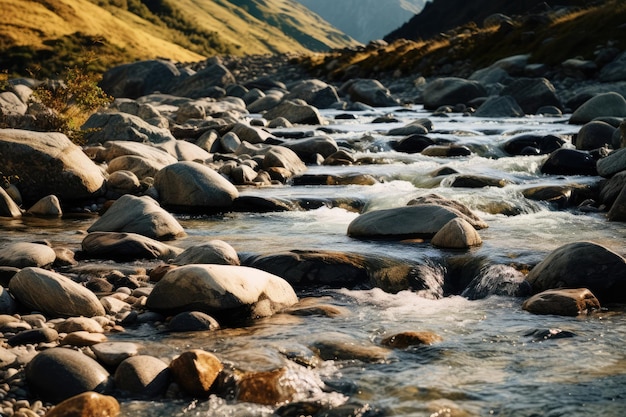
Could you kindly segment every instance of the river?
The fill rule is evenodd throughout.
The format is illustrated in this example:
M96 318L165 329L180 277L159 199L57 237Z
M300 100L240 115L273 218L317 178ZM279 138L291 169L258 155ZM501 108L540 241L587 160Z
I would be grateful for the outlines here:
M361 404L361 414L335 411L327 416L558 416L626 416L626 315L618 305L586 317L537 316L521 310L522 298L495 296L473 301L456 294L439 300L425 299L407 290L393 295L379 290L320 289L300 296L314 296L346 312L336 317L276 315L245 328L181 334L160 333L145 323L108 339L139 342L144 353L168 359L189 348L204 348L238 369L258 371L287 367L291 384L302 401L314 399L331 405ZM329 123L323 129L339 143L358 150L356 157L376 159L378 164L351 166L309 166L307 175L369 174L382 181L374 185L300 186L275 186L263 188L240 188L241 195L304 199L362 201L367 210L399 206L418 196L433 192L465 203L486 221L490 228L479 231L483 246L466 251L441 250L426 243L352 239L346 233L349 223L359 215L355 210L324 206L312 210L265 213L230 213L212 216L178 216L189 236L173 243L185 247L211 239L221 239L232 245L240 254L267 254L290 250L330 250L383 255L407 259L438 261L455 255L482 258L495 267L534 265L559 246L581 240L592 240L626 256L626 224L606 221L605 214L558 207L523 197L523 189L538 185L596 184L599 177L542 176L539 170L546 156L509 156L501 149L505 141L523 132L572 136L580 127L567 124L568 117L529 117L514 119L481 119L455 114L435 117L417 106L354 112L356 120L334 119L340 111L321 111ZM214 396L206 401L122 401L123 416L272 416L277 407L243 403ZM328 338L366 346L379 345L382 338L401 331L431 331L444 339L433 345L394 350L384 361L332 360L316 361L311 346ZM387 131L421 117L429 117L435 128L428 136L469 147L471 156L447 158L393 152ZM43 239L78 247L91 218L38 221L26 220L2 220L5 241ZM432 177L432 173L445 166L466 174L485 175L510 181L505 187L453 188L446 177ZM374 118L391 112L400 120L396 123L372 124ZM311 125L278 130L276 134L315 130ZM296 366L290 357L316 362L314 366Z

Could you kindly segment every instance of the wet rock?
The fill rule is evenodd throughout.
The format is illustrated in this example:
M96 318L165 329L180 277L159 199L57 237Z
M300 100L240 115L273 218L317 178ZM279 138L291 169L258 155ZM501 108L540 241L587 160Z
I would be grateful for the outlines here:
M166 60L147 60L117 66L110 69L105 72L100 83L101 88L108 94L114 97L125 97L135 99L147 95L156 91L167 91L182 75L174 63Z
M368 363L381 363L387 361L391 354L390 350L376 346L358 342L358 341L346 338L344 335L336 334L332 339L329 334L327 339L315 341L310 348L317 353L320 358L324 360L345 361L352 361L356 360Z
M539 329L528 332L524 336L532 338L532 341L537 342L553 339L569 338L577 336L572 332L554 328L552 329Z
M0 217L17 218L22 217L22 212L20 208L5 190L4 187L0 187Z
M286 369L283 368L274 370L262 372L248 372L238 377L237 384L237 400L245 402L268 405L275 405L293 400L297 392L290 382L290 375Z
M118 365L114 375L115 384L116 388L127 394L144 398L152 398L157 397L164 393L170 381L170 371L167 364L160 360L154 357L145 355L138 355L127 358Z
M524 111L513 97L509 95L503 96L491 96L478 108L474 114L475 117L495 118L518 117L524 117L525 115Z
M264 130L257 127L251 126L241 123L237 123L232 127L231 131L237 135L241 141L247 142L251 144L259 144L264 142L273 136L270 133Z
M200 264L212 264L235 265L239 265L240 263L239 257L235 249L226 242L219 240L210 240L208 242L190 247L186 249L179 255L170 262L175 265Z
M527 296L531 294L531 288L529 283L525 279L525 275L512 267L507 265L487 265L481 269L476 277L471 280L471 281L463 291L461 295L471 300L482 299L492 295L515 297Z
M626 148L622 148L612 152L607 156L602 158L597 161L597 169L598 175L605 177L610 177L618 173L626 170Z
M323 118L316 107L306 104L302 104L289 100L285 100L265 113L264 117L269 120L279 117L283 117L293 124L299 124L320 125L324 124Z
M305 171L306 170L306 166L294 151L282 146L273 146L265 155L262 165L264 169L269 171L273 168L283 168L288 179Z
M10 291L19 302L29 308L54 317L63 317L82 316L91 317L104 315L105 311L99 300L91 291L60 274L42 269L29 267L23 269L14 276L9 285Z
M207 314L196 311L189 312L182 312L173 317L168 324L168 329L173 332L202 331L206 331L215 330L220 328L219 323L212 317Z
M62 216L63 212L58 198L54 195L49 195L39 200L32 206L27 210L27 214L39 216L56 217Z
M530 147L539 150L538 154L548 154L562 147L566 142L563 138L553 135L540 135L523 133L525 134L517 135L506 141L503 147L506 152L512 155L521 155L525 154L525 150Z
M186 265L169 271L155 286L147 300L146 307L157 312L180 311L200 311L213 315L218 319L241 320L269 316L296 303L298 298L290 285L280 277L260 270L247 267L227 265Z
M93 345L91 348L98 360L106 366L115 367L127 358L137 355L139 352L139 348L137 344L129 342L105 342Z
M429 110L433 110L446 105L467 104L472 100L481 97L487 96L487 92L481 84L475 81L452 77L439 78L427 84L423 92L424 107Z
M80 128L85 131L84 137L88 144L103 144L110 140L122 141L159 143L174 140L174 138L168 129L158 127L152 125L138 117L125 113L94 113Z
M58 332L65 333L71 333L77 331L84 331L92 333L104 333L102 326L95 320L91 318L83 317L71 317L66 320L56 325L55 328Z
M541 167L542 174L557 175L588 175L593 176L598 174L596 167L596 162L589 152L571 149L561 148L551 153L548 158Z
M100 195L104 182L104 178L98 167L83 152L81 148L72 143L64 134L53 132L45 133L11 129L0 129L0 159L4 161L2 171L4 176L17 175L20 179L20 191L25 203L32 203L47 195L54 194L60 199L72 201L94 197Z
M38 328L36 329L26 330L18 333L14 336L8 338L7 342L10 346L14 346L31 344L35 344L53 342L57 340L59 336L57 331L53 329L49 328Z
M134 233L142 235L153 239L162 240L173 239L185 235L183 228L173 216L159 206L159 204L151 198L146 196L141 197L137 197L129 195L124 195L114 202L104 214L93 224L86 230L90 233L95 232L111 232Z
M428 119L417 119L401 127L390 129L387 133L387 135L392 136L424 135L432 130L432 122Z
M450 187L471 188L498 187L499 188L505 187L510 182L504 179L485 176L479 175L455 175L450 183Z
M388 347L403 349L413 346L430 345L443 341L442 337L434 333L425 331L419 332L409 331L395 334L382 339L381 344Z
M422 205L409 206L373 211L362 214L351 222L348 227L348 235L352 237L367 238L367 237L395 239L409 237L431 238L447 223L451 220L458 217L465 217L462 213L454 209L437 205L426 204ZM482 225L469 218L466 218L472 226L482 228Z
M213 385L223 369L221 361L214 355L208 352L197 349L184 352L172 361L169 366L174 380L188 393L195 396L203 397L207 397L210 392Z
M111 384L109 373L98 363L80 351L64 348L51 348L39 353L26 367L26 380L30 387L42 398L53 403L57 403L76 395L90 391L101 393L107 392Z
M303 161L314 162L317 155L321 155L324 159L340 150L335 140L328 136L315 136L313 137L287 142L281 145L294 151Z
M501 91L501 96L512 96L526 114L536 114L539 108L546 105L552 105L561 109L562 105L554 87L546 78L516 78Z
M90 257L120 261L125 261L139 259L154 259L169 260L179 255L183 250L136 233L98 232L91 232L83 240L81 246L84 253Z
M465 220L461 218L455 218L446 223L434 236L431 241L431 244L438 247L452 249L466 249L475 246L480 246L482 243L480 236L473 226Z
M600 304L597 298L586 288L578 289L559 289L547 290L534 295L523 303L522 308L534 314L550 314L568 316L576 316L582 314L586 314L591 311L600 309Z
M158 192L160 200L163 205L186 209L202 208L221 209L230 207L234 199L238 197L238 192L234 185L209 167L195 162L181 162L167 166L156 174L154 185Z
M279 198L275 198L256 196L241 196L234 200L233 204L232 211L241 212L262 213L273 212L292 211L297 209L298 207L291 201Z
M56 255L53 249L47 245L35 243L23 242L17 242L4 247L0 252L0 265L5 266L18 268L35 267L43 267L51 265L56 260Z
M619 194L626 185L626 170L618 173L613 176L603 184L601 185L600 194L600 200L606 207L610 209Z
M602 303L623 302L626 298L626 260L616 253L596 243L583 241L567 244L556 249L530 271L525 279L531 284L534 294L550 289L563 288L588 288Z
M343 84L340 89L341 93L349 95L350 99L354 102L360 102L370 106L379 107L387 107L399 105L399 102L395 99L387 88L377 80L371 79L353 79Z
M607 146L612 146L612 141L613 135L616 129L607 123L600 121L592 121L583 125L576 136L575 143L576 149L581 150L592 150Z
M422 134L413 134L411 135L391 144L392 148L397 151L411 154L421 152L427 147L435 144L435 142L430 138Z
M285 310L284 313L296 316L318 316L331 318L341 316L345 316L349 315L349 310L341 307L322 303L318 297L302 299L295 305Z
M616 198L611 207L606 217L611 221L626 222L626 186L624 186L621 191Z
M590 122L598 117L603 117L612 116L621 118L626 117L626 99L618 93L614 92L607 92L598 94L589 99L574 111L570 118L569 123L574 124L584 124Z
M119 415L120 411L120 405L114 397L100 394L93 392L86 392L69 398L63 401L46 413L46 417L115 417Z

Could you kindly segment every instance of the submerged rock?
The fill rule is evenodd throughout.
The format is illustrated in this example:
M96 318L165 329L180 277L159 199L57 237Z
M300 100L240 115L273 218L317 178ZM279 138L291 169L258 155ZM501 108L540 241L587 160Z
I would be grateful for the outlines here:
M582 288L580 289L561 289L547 290L533 296L524 302L522 306L523 309L535 314L549 314L569 316L576 316L582 314L586 314L591 311L600 309L600 303L589 289Z
M410 331L408 332L403 332L386 337L380 342L385 346L402 349L413 346L430 345L443 341L443 338L435 333L423 331L421 332Z

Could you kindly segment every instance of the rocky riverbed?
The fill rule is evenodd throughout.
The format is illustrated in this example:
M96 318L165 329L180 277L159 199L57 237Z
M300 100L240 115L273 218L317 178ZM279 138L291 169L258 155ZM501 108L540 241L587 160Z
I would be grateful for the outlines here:
M605 395L585 397L573 386L575 400L555 402L577 413L582 402L603 416L620 412L622 365L618 344L626 294L626 126L626 74L613 73L611 80L558 81L531 75L536 68L524 55L503 60L468 77L356 79L337 85L308 77L292 55L272 57L216 58L186 66L158 60L127 64L107 71L101 85L116 101L85 122L85 145L78 147L63 134L31 130L46 111L32 99L33 80L15 80L0 98L5 129L0 129L0 159L6 187L0 188L0 277L1 385L2 415L181 415L196 410L197 415L263 415L294 416L479 415L516 412L502 397L540 390L547 399L520 405L527 416L552 402L553 388L501 381L538 377L540 370L517 363L563 358L578 360L568 346L591 357L595 347L584 342L598 336L607 355L604 363L582 361L591 385L605 384ZM553 355L528 346L573 338L572 345L557 344ZM401 367L423 374L423 385L414 385L415 375L403 375ZM458 367L459 375L444 374L452 366ZM455 381L461 389L442 384L443 380ZM560 385L574 377L566 371Z

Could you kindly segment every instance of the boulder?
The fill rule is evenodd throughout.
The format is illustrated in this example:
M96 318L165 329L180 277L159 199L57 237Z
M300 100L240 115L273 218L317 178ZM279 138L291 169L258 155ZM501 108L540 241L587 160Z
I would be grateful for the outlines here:
M348 236L362 238L385 238L392 239L415 238L431 238L452 219L465 216L456 209L433 204L425 204L372 211L361 215L352 221L348 227ZM468 217L466 219L472 226L482 228L481 224Z
M509 139L504 143L503 148L508 154L515 155L540 154L548 154L562 147L566 142L563 138L553 135L543 135L531 133L522 133L524 134L517 135ZM531 153L529 149L537 150Z
M465 297L471 300L482 299L492 295L512 297L521 297L531 295L531 287L525 280L525 274L508 265L497 265L487 265L481 268L478 273L462 291L461 296Z
M107 191L111 193L116 193L120 195L127 194L138 194L141 190L141 185L138 177L133 172L124 170L118 170L109 175L107 179Z
M8 91L0 92L0 115L7 116L18 116L25 115L28 107L17 95L12 92Z
M174 380L180 385L183 390L191 395L205 398L208 397L212 387L223 369L221 361L214 355L206 351L198 349L188 351L184 352L179 356L173 359L169 366Z
M44 327L42 328L38 328L21 331L13 336L12 336L7 339L7 343L11 346L28 345L36 345L42 343L49 343L58 341L59 336L57 331L50 328Z
M183 312L178 314L171 319L168 324L168 329L173 332L202 331L208 331L215 330L220 328L219 323L212 317L207 314L197 311L193 311L191 312Z
M464 219L470 218L469 223L473 225L475 229L479 230L480 229L488 228L488 224L473 212L470 208L456 200L448 199L434 193L431 193L414 198L407 203L407 206L430 204L434 204L451 208L462 213Z
M482 244L482 240L477 232L472 225L462 218L454 218L444 225L435 235L431 240L431 244L438 247L452 249L465 249L475 246L479 246Z
M589 313L600 308L600 304L598 300L591 291L585 288L579 288L577 289L560 289L546 290L531 297L522 304L522 308L527 311L534 314L548 314L568 316L576 316Z
M271 109L279 104L282 100L285 94L284 92L276 90L272 90L265 93L265 95L261 96L250 102L247 106L247 110L251 113L260 113Z
M345 94L349 95L351 100L354 102L360 102L370 106L379 107L387 107L400 105L399 104L398 100L393 97L388 89L381 84L378 80L370 79L354 79L347 82L341 86L340 91Z
M159 194L162 205L185 209L196 209L200 208L221 209L231 207L234 199L238 197L238 191L233 184L212 169L205 165L193 162L181 162L167 166L159 171L155 177L154 185Z
M390 129L387 133L387 135L392 136L404 136L418 134L426 134L433 130L433 124L431 120L427 118L419 118L401 127Z
M381 344L388 347L403 349L413 346L430 345L440 342L444 339L435 333L424 331L417 332L415 331L406 331L388 336L381 340Z
M59 199L54 195L49 195L39 200L32 206L28 209L26 213L32 215L38 216L59 217L63 214Z
M412 134L396 142L392 142L391 145L394 150L398 152L402 152L411 154L416 153L420 153L426 148L435 144L433 140L427 136L423 134Z
M19 207L3 187L0 186L0 217L4 217L15 218L21 217L22 213L21 209Z
M109 141L105 143L102 158L105 161L109 163L121 156L133 156L145 158L151 166L161 168L164 166L172 164L178 161L174 156L170 155L167 151L157 148L150 143L142 143L127 141L119 141ZM108 171L113 172L114 170Z
M622 303L626 301L626 260L621 256L605 247L592 242L583 241L567 244L556 249L530 271L525 279L531 284L534 294L550 289L565 288L587 288L603 303L617 302Z
M600 202L610 209L613 204L624 187L626 187L626 170L618 173L613 176L608 180L601 185L600 194Z
M515 98L509 95L505 95L503 96L491 96L477 109L473 116L478 117L495 118L524 117L525 113L515 99Z
M52 193L62 200L78 200L96 197L100 195L104 182L104 176L98 167L85 154L81 149L70 141L64 134L52 132L48 133L27 131L11 129L0 129L0 158L3 162L2 171L5 176L16 176L20 178L19 188L25 203L32 203Z
M103 363L105 366L114 367L126 359L136 355L139 353L139 347L136 343L128 342L102 342L94 345L90 348L99 362Z
M564 148L560 148L550 154L548 158L541 167L542 174L557 175L587 175L594 176L599 174L596 168L596 162L590 153L586 151L582 151Z
M231 131L237 135L241 141L247 142L251 144L257 144L265 142L265 141L273 136L270 133L262 129L241 123L237 123L232 127Z
M104 333L104 329L102 328L101 324L94 319L86 317L71 317L66 320L55 325L55 330L62 333L70 333L80 331L84 331L92 333Z
M598 175L608 178L623 171L626 171L626 148L620 148L620 149L613 151L607 156L602 158L597 161L597 169Z
M600 72L599 76L599 80L604 83L620 81L626 81L626 52L622 52L621 54L616 57L613 61L604 66Z
M146 303L147 308L160 312L190 311L195 310L212 315L218 319L239 320L269 316L296 303L297 297L291 286L282 278L260 270L242 266L197 264L183 266L169 271L155 286Z
M205 161L211 158L210 154L202 148L193 143L183 140L174 140L172 141L162 142L154 145L156 148L161 149L167 152L179 161Z
M299 81L293 85L290 86L288 94L283 98L286 100L290 100L299 99L303 100L312 106L323 109L330 108L337 104L340 100L337 93L336 88L318 79L312 79Z
M234 265L240 265L239 257L235 249L226 242L219 240L210 240L208 242L193 246L186 249L179 255L170 262L175 265L200 264L211 264Z
M247 403L261 404L271 406L275 406L282 403L292 403L296 397L297 391L296 383L298 383L288 372L286 368L281 368L268 371L254 372L246 372L238 376L237 381L237 400Z
M56 259L56 255L53 249L47 245L27 242L18 242L4 246L0 252L0 266L6 266L18 268L35 267L43 267L50 266Z
M576 149L581 150L586 150L588 151L604 147L611 147L614 133L617 130L612 126L602 121L592 121L583 125L576 135L575 142Z
M317 136L286 142L281 145L293 151L304 161L315 161L316 156L321 155L324 159L340 150L335 140L328 136L323 135L321 136Z
M80 351L64 348L52 348L43 351L36 355L27 365L25 375L29 387L43 399L53 403L58 403L76 395L92 391L99 393L106 393L111 388L110 374L98 363Z
M268 170L272 168L281 168L285 170L287 177L291 177L306 171L306 166L294 151L282 146L274 146L265 154L262 165L263 169Z
M163 243L145 236L134 233L104 232L91 232L82 240L82 251L88 256L93 258L108 259L118 261L125 261L141 259L157 259L168 261L180 254L183 250Z
M51 410L46 413L46 417L115 417L119 415L120 411L120 405L114 397L100 394L93 392L86 392L69 398L54 406Z
M626 100L621 94L614 92L607 92L598 94L589 99L576 109L569 119L569 123L574 124L585 124L599 117L626 117Z
M105 311L102 305L94 293L64 276L55 272L33 267L29 267L21 270L12 278L9 284L9 289L15 298L26 307L54 317L69 317L80 316L91 317L104 315Z
M173 140L174 138L168 129L158 127L150 124L137 116L125 113L109 113L99 112L92 115L80 128L85 132L84 137L88 145L98 143L103 144L110 140L122 141L159 143Z
M137 197L130 195L124 195L114 202L104 214L94 223L88 228L87 232L117 232L136 233L153 239L162 240L173 239L185 235L184 229L173 216L159 206L159 204L151 198L146 196L141 197Z
M467 104L474 99L487 96L487 92L479 82L452 77L445 77L436 79L427 84L423 92L424 107L429 110L433 110L446 105Z
M116 389L132 396L143 398L152 398L160 396L164 393L168 386L170 381L170 371L167 364L157 358L146 355L136 355L128 358L121 362L116 369L114 376L115 385Z
M212 97L211 91L216 87L224 87L230 84L235 84L236 80L230 71L224 66L218 63L214 63L188 77L181 80L168 91L172 95L191 98Z
M538 109L543 106L551 105L562 109L562 105L554 87L546 78L516 78L501 91L501 96L512 96L526 114L536 114Z
M285 100L265 113L264 116L266 119L271 120L281 116L293 124L299 124L320 125L324 124L323 118L319 112L318 109L311 105L307 104L302 104L289 100Z
M611 207L607 215L608 220L613 221L626 222L626 186L624 186L621 191L616 198Z
M169 90L170 86L179 80L182 76L180 72L172 61L160 60L147 60L117 66L110 69L105 72L99 85L108 94L114 97L123 97L135 99L157 91L165 92Z

